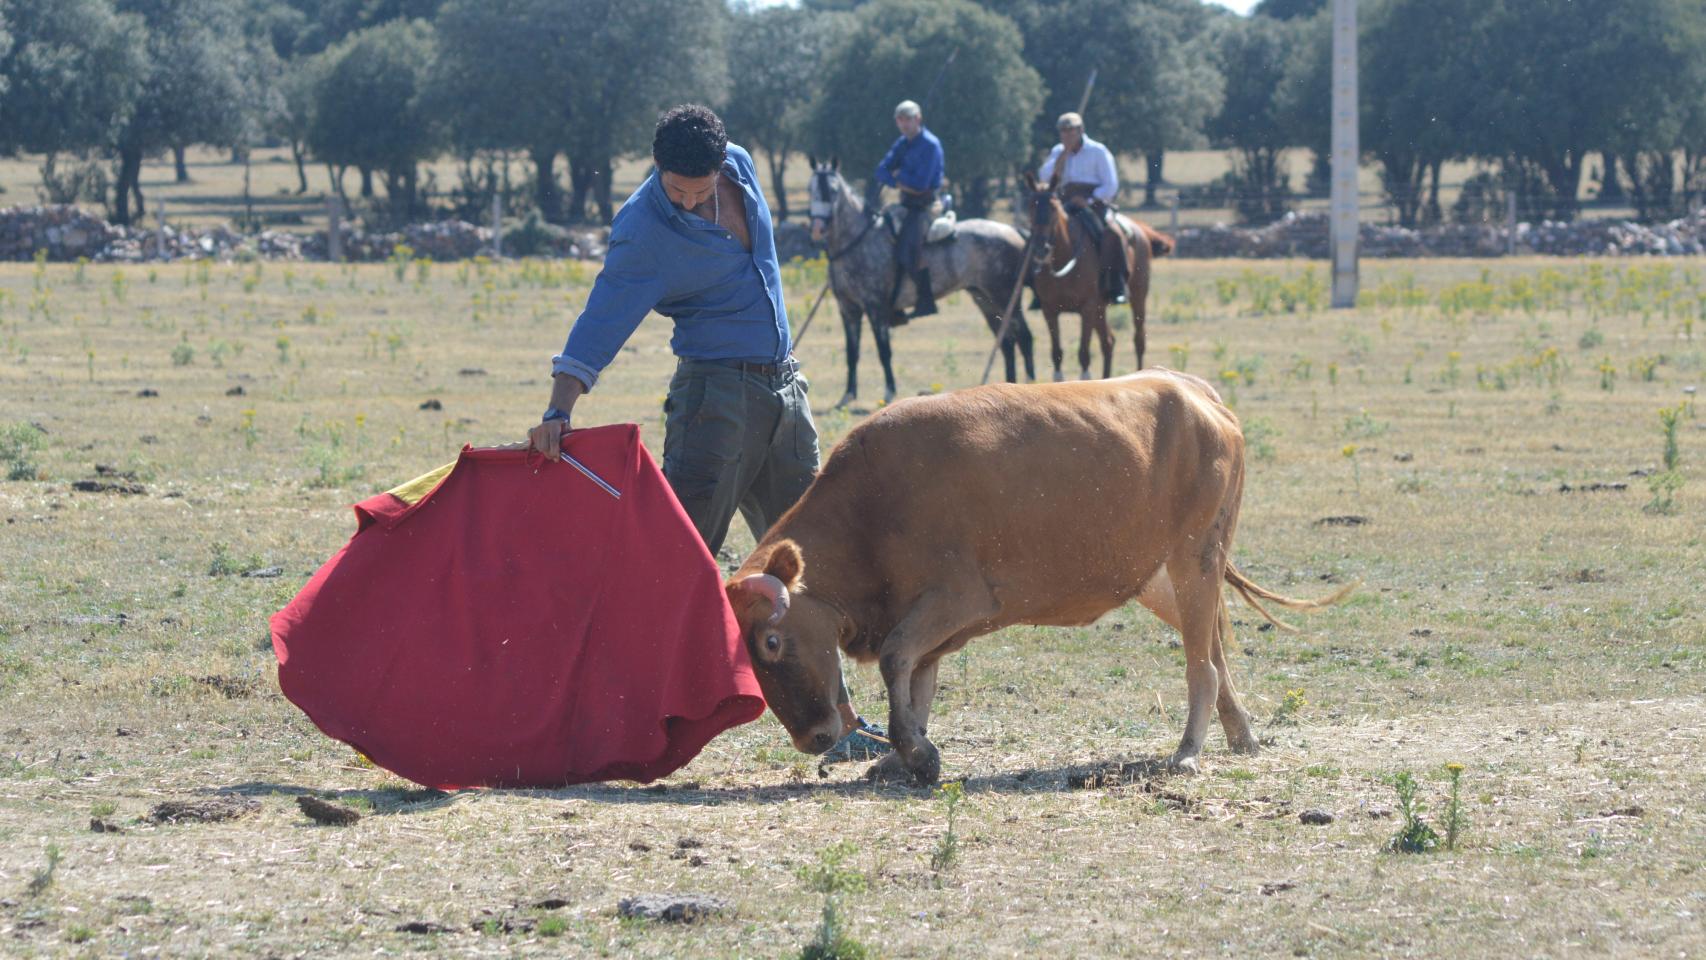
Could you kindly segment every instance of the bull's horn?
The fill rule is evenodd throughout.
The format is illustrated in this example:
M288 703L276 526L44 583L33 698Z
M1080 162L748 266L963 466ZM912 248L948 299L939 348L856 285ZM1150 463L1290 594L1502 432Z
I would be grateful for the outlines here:
M768 622L774 624L780 621L789 608L790 598L788 590L779 578L768 574L752 574L739 581L738 589L744 592L751 592L770 601L773 611Z

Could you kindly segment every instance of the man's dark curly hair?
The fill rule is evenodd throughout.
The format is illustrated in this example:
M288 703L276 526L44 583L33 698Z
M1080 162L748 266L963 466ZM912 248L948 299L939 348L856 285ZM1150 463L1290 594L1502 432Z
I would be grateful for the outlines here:
M658 119L652 149L653 159L660 170L687 177L705 177L720 169L725 156L728 139L723 123L713 111L701 105L687 104L669 109Z

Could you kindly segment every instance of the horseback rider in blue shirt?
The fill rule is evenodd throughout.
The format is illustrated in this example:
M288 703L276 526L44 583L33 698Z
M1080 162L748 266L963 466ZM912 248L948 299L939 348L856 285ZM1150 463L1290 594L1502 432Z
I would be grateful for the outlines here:
M896 106L894 118L901 134L878 165L875 175L880 184L898 187L906 213L895 250L898 269L890 305L895 306L903 276L910 275L917 288L912 318L937 314L930 272L924 261L924 240L931 218L931 211L944 175L944 153L939 139L925 127L920 106L915 101L907 100ZM905 319L896 307L890 315L903 323Z

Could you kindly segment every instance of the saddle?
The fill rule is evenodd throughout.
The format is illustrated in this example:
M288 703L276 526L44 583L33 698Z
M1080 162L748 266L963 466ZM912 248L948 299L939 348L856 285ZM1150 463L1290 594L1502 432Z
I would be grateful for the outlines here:
M951 210L944 211L939 199L930 209L933 218L926 232L924 243L928 245L945 242L954 238L957 233L957 220L955 212ZM898 242L900 230L906 216L907 208L899 203L890 205L883 210L882 219L892 241Z

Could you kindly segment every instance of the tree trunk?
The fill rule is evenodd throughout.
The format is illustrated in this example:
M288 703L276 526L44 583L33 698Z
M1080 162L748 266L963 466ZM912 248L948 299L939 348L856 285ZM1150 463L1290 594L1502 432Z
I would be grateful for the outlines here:
M364 166L359 168L361 183L360 196L365 199L370 199L374 196L372 170Z
M142 152L139 146L123 145L120 150L118 175L115 186L114 219L116 224L126 226L132 223L130 204L133 186L139 177L142 158ZM137 217L142 214L138 210Z
M1581 182L1582 158L1579 154L1566 152L1543 159L1541 165L1552 194L1552 208L1557 219L1566 222L1573 221L1579 209L1577 196Z
M186 148L182 146L173 146L173 152L176 182L181 184L190 182L191 178L187 168L186 157Z
M1146 177L1143 208L1154 208L1158 206L1157 191L1163 180L1163 170L1165 151L1161 149L1156 149L1145 153Z
M788 150L768 150L767 159L772 181L771 193L769 203L774 220L778 221L787 219L789 215L785 178Z
M549 223L561 223L563 218L560 195L555 178L555 163L557 152L554 147L537 147L529 152L536 171L536 194L535 201L542 219ZM507 161L505 167L507 179Z
M309 186L305 171L306 156L301 141L291 140L292 157L299 180L297 195L302 195L308 192Z
M1423 211L1423 218L1426 223L1437 224L1443 221L1443 212L1439 200L1442 161L1436 160L1429 164L1429 178L1430 182L1427 203Z
M570 204L566 216L567 223L583 223L586 218L585 214L594 176L593 162L584 156L573 156L571 160L570 178L571 192Z
M1607 150L1600 152L1603 170L1601 180L1601 186L1598 196L1599 200L1613 202L1625 200L1625 192L1620 178L1618 174L1618 157L1614 152Z
M965 191L958 215L967 219L988 217L990 201L989 177L972 177L967 180Z
M326 166L328 177L334 193L343 203L344 207L348 208L347 196L344 185L344 179L348 167L334 165L329 162Z
M612 194L613 168L612 159L607 155L600 160L596 175L595 190L601 221L604 225L608 225L613 221L614 213Z

